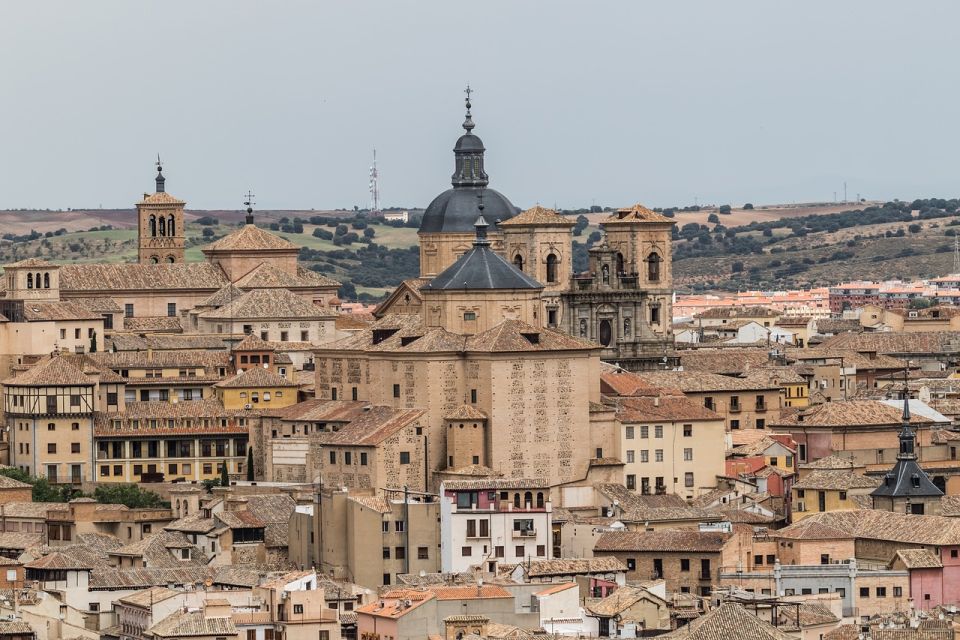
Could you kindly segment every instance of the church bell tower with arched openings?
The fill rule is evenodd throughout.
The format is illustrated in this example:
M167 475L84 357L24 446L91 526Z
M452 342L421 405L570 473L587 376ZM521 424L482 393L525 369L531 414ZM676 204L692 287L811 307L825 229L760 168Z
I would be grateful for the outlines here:
M144 194L144 198L136 204L138 217L139 264L147 264L184 263L184 212L185 202L172 196L165 191L165 180L159 158L157 163L156 192L152 194Z

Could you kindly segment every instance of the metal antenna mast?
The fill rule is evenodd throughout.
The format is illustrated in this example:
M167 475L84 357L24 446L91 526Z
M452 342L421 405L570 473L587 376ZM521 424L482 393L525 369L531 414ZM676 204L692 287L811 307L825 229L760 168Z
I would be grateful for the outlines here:
M960 274L960 237L955 237L954 244L954 257L953 274Z
M373 162L369 170L369 188L371 203L371 213L378 217L381 213L379 183L379 174L376 159L376 150L374 147L373 152Z

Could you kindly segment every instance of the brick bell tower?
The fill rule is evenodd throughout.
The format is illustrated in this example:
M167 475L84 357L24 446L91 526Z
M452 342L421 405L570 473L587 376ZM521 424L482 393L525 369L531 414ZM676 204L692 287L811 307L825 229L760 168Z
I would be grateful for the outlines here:
M162 173L162 167L158 156L157 164L156 193L144 195L143 199L136 204L138 217L138 256L140 264L168 264L184 262L184 212L185 202L176 198L165 192L165 179Z

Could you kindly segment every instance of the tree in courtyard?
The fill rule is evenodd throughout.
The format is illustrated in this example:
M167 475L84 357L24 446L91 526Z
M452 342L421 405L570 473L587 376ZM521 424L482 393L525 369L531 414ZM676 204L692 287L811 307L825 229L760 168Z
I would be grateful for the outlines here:
M226 487L230 485L229 477L227 469L227 462L228 461L224 460L220 468L220 486Z
M247 454L246 479L251 482L255 480L254 474L253 455L252 447L248 447Z

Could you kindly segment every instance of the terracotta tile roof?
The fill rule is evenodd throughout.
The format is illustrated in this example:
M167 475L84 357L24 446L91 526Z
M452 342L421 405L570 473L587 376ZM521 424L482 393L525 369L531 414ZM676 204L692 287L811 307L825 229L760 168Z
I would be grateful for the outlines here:
M823 340L821 347L828 349L832 348L849 349L861 352L874 352L884 354L907 354L938 353L957 350L957 345L960 341L960 332L888 332L842 333Z
M147 568L156 569L171 569L192 566L203 566L207 563L202 549L190 543L185 534L177 531L164 531L152 535L139 541L125 545L109 551L109 555L119 555L140 558L147 563ZM180 559L179 552L175 558L171 550L187 549L191 551L189 560Z
M601 390L603 394L622 396L645 396L678 395L682 394L679 388L674 389L661 387L648 381L636 374L612 366L607 363L601 363Z
M786 385L806 385L807 381L794 367L776 366L769 367L750 368L743 376L746 379L762 384L771 384L782 387Z
M603 225L620 223L641 222L650 222L675 224L674 220L647 208L641 204L638 203L633 206L619 209L613 214L602 221Z
M426 588L435 595L438 600L468 600L483 599L514 598L510 592L500 585L485 584L474 586L443 586L431 585Z
M165 526L164 529L168 531L178 531L186 533L207 533L215 528L215 522L213 518L204 518L202 512L198 511L176 520Z
M734 305L736 306L716 307L704 311L696 315L697 318L712 319L747 318L777 318L783 313L769 307L761 306L754 306Z
M459 420L486 420L487 416L484 412L478 409L474 405L462 404L442 417L446 420L450 420L454 421Z
M537 205L524 211L509 219L501 221L497 223L499 227L524 226L529 226L533 225L540 226L561 226L572 227L576 225L575 221L566 216L561 215L554 210Z
M896 426L902 423L902 409L872 400L850 400L843 402L830 402L805 408L794 414L782 417L777 424L787 426L823 427L844 426ZM920 415L911 413L911 424L926 426L933 424L931 420Z
M536 596L547 596L564 591L568 589L577 587L576 582L570 582L557 584L535 593Z
M777 445L785 448L790 451L795 452L794 448L787 445L777 439L767 436L746 444L735 447L730 451L730 455L748 457L762 455L769 449Z
M233 320L275 318L306 320L332 318L334 314L330 310L315 304L288 289L278 288L276 289L252 289L226 305L200 313L199 317L206 319L229 319Z
M603 483L595 485L596 490L611 502L617 502L619 511L616 515L617 520L636 521L662 521L681 520L714 521L719 519L715 513L703 509L698 506L690 505L682 498L675 494L651 495L644 495L628 489L624 485L612 483L607 484Z
M29 322L50 321L65 321L98 320L102 319L101 315L80 301L61 301L41 302L24 300L23 311L24 319Z
M729 538L731 534L681 529L665 529L651 532L629 531L615 531L602 533L594 546L594 552L632 551L643 552L670 551L675 552L690 552L719 553Z
M0 622L0 634L6 637L11 637L20 634L29 635L29 637L36 637L35 630L30 623L22 621L13 621L5 620Z
M340 330L356 330L369 328L373 321L373 317L364 317L359 314L347 313L342 313L336 316L335 323L335 327Z
M9 502L0 505L0 516L11 518L24 518L45 519L49 511L69 511L69 506L64 503L46 503L24 502Z
M392 510L390 503L383 495L367 496L358 495L356 496L350 496L350 500L367 508L382 514L385 513L390 513Z
M850 470L864 465L855 463L851 455L847 455L843 452L836 452L812 462L798 464L800 469L808 470Z
M60 271L60 285L62 291L89 291L93 292L143 290L176 290L219 289L227 283L227 278L219 267L207 262L146 265L130 263L90 263L62 265Z
M292 497L286 494L261 494L245 496L248 510L254 513L261 520L269 524L287 523L295 510L296 502Z
M180 318L175 316L157 316L153 317L123 317L123 326L124 330L145 332L156 331L165 331L182 332L183 329Z
M616 399L614 403L618 420L622 423L658 421L719 421L719 429L723 429L723 417L708 409L702 404L682 395L676 396L665 395L656 397L621 397Z
M926 629L902 627L900 628L872 628L870 636L872 640L953 640L954 636L952 629Z
M810 627L836 623L841 620L826 605L815 602L800 602L799 607L785 606L778 608L779 626L797 629L804 629Z
M488 352L523 351L582 350L593 350L599 348L594 343L570 336L562 332L549 329L537 328L517 320L507 320L488 330L472 336L467 336L465 350ZM528 336L536 336L536 340L531 340Z
M120 569L106 566L95 568L91 573L89 584L91 590L122 590L148 588L152 586L175 585L194 585L205 580L209 572L206 568L194 566L182 568L164 569ZM241 569L238 567L225 567L217 570L234 569Z
M119 313L124 310L116 301L109 297L105 296L98 296L86 297L82 297L82 303L86 308L99 314L108 313Z
M822 640L859 640L860 636L860 626L853 624L843 624L825 634Z
M17 480L4 475L0 475L0 489L21 489L31 487L32 485ZM0 504L0 513L4 513L5 515L9 515L5 508L11 504L25 504L23 503L8 503L4 504Z
M688 625L659 637L668 640L726 640L734 638L738 640L790 640L792 636L780 630L734 603L724 603L702 616L693 620Z
M773 523L777 520L777 516L768 516L743 509L734 508L719 508L714 510L721 515L723 520L728 521L734 524L744 524L765 525Z
M259 367L252 367L226 380L216 383L214 386L218 388L231 388L246 389L276 387L297 387L296 383L292 382L286 378L263 368Z
M698 371L650 371L637 374L648 382L661 387L678 388L685 393L725 391L757 391L778 389L778 386L769 381L758 381Z
M3 381L3 385L12 386L91 386L95 384L94 380L84 374L81 368L72 363L64 356L56 355L44 357L24 372L14 377Z
M25 568L30 569L55 570L90 570L94 567L87 563L79 561L75 558L69 555L59 552L52 552L25 564Z
M282 408L263 410L262 416L291 421L338 422L347 422L364 410L365 407L371 406L368 402L336 400L325 400L315 398Z
M151 194L145 194L143 199L138 202L138 204L156 205L179 204L185 204L185 201L179 199L164 191Z
M960 516L960 495L946 495L941 498L940 507L940 515L946 517L956 517Z
M591 558L563 558L543 560L531 560L522 564L526 573L529 577L555 576L564 576L568 575L625 572L628 568L618 559L611 556L599 556Z
M243 291L233 283L228 283L197 305L197 307L212 307L217 308L226 305L243 295Z
M799 528L817 523L844 533L847 537L934 546L955 545L960 546L960 521L954 518L938 516L924 516L898 513L869 509L839 511L811 514L799 522L777 531L779 537L805 537L806 533L798 535Z
M814 470L794 485L795 489L840 490L875 488L882 482L879 478L869 477L846 470Z
M768 351L764 348L725 348L721 349L702 349L684 350L679 352L681 365L684 371L700 371L721 374L741 374L749 369L766 365L769 361Z
M34 257L7 264L6 263L5 268L35 268L33 267L42 268L54 268L58 266L46 260L39 258Z
M818 333L824 335L836 334L846 332L855 332L861 330L859 320L853 319L817 319L816 326Z
M942 568L943 565L939 558L934 553L927 549L901 549L896 552L895 559L898 559L908 569L933 568Z
M204 247L202 252L269 250L299 251L299 247L286 239L262 229L252 224L247 224L237 230Z
M155 604L183 594L182 592L169 589L165 587L158 586L149 588L119 599L118 602L139 607L151 607Z
M228 410L215 398L201 400L185 401L173 403L162 401L131 401L125 403L125 411L110 413L101 412L97 414L95 424L95 436L106 437L123 434L174 434L197 433L203 434L228 433L247 433L250 427L239 424L238 418L252 419L258 416L258 412L243 410ZM220 419L227 419L226 427L220 424ZM131 420L138 420L139 424L135 429ZM185 425L185 420L193 420L191 426ZM205 418L211 422L206 426L202 425ZM156 426L151 426L151 420L156 420ZM169 419L174 421L173 425L168 424ZM120 424L116 425L118 419Z
M417 409L400 409L384 406L372 406L367 410L360 412L347 423L335 431L321 432L317 437L322 444L327 445L374 446L383 442L405 428L419 423L420 417L424 415L424 411Z
M445 470L441 473L448 476L463 476L486 477L498 477L503 476L491 468L483 465L475 464L471 464L451 470Z
M177 351L132 351L98 352L87 355L98 367L108 367L115 370L124 369L151 368L198 367L206 368L226 367L230 366L230 354L226 351L181 350Z
M267 523L262 520L252 512L245 510L239 510L237 511L224 511L214 514L214 518L230 529L259 528L265 528Z
M660 603L665 602L659 597L652 593L646 588L628 585L618 588L611 594L595 603L586 607L592 614L602 617L612 617L620 615L632 607L638 602L645 599Z
M252 333L247 335L238 343L233 348L234 351L274 351L273 343L267 341Z
M157 638L175 638L195 636L234 636L238 633L231 617L205 617L204 611L190 612L181 611L177 611L155 624L147 630L147 634Z
M267 263L262 263L235 282L237 286L245 290L263 288L339 287L341 283L319 273L299 266L296 275Z
M409 589L394 589L385 593L381 599L359 607L355 610L358 615L370 615L378 617L397 619L402 617L421 606L426 602L436 597L432 592ZM409 605L404 603L409 600Z
M467 480L456 480L443 482L443 486L445 490L454 491L477 490L489 490L526 489L546 488L550 485L545 479L539 478L487 478L489 479Z

